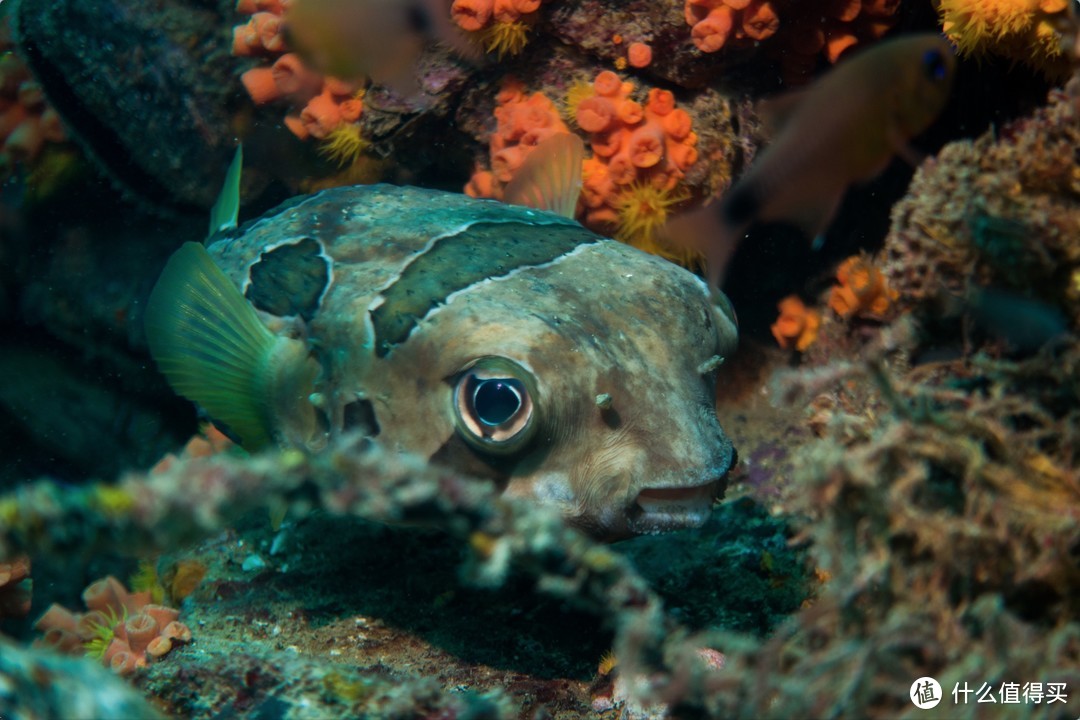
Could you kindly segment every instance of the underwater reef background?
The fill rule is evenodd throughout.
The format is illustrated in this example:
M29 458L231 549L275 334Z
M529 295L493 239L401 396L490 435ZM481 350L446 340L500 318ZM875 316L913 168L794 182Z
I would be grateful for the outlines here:
M0 700L0 717L793 718L917 716L911 683L930 676L942 686L942 717L1076 717L1080 698L1080 344L1080 26L1073 6L1056 0L865 0L800 3L793 0L456 0L444 9L481 58L431 41L408 59L415 86L322 73L288 42L288 4L271 0L5 0L0 5ZM500 496L494 487L356 438L339 439L314 455L287 448L247 456L173 392L152 363L142 325L146 300L168 258L183 242L201 239L237 141L245 147L241 218L254 218L294 195L347 184L394 182L502 199L534 146L559 132L580 135L587 151L576 218L589 228L700 272L701 255L664 234L666 220L724 195L768 146L771 130L758 99L806 85L886 37L941 29L959 49L955 85L941 117L911 144L917 168L897 157L876 178L850 187L818 250L793 226L755 223L738 249L723 289L738 312L742 345L720 370L716 412L739 457L705 527L602 545L565 526L555 511Z

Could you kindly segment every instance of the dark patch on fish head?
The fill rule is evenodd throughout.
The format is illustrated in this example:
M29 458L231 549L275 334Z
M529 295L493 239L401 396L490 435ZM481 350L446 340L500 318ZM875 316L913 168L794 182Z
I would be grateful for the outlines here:
M569 253L580 245L598 242L600 237L578 226L551 226L514 222L510 223L478 223L462 231L436 239L430 248L415 257L405 268L395 282L383 291L381 304L371 313L376 337L376 353L381 357L391 352L396 345L406 340L426 315L441 305L453 294L531 266L547 264Z
M323 252L322 244L312 238L304 238L296 242L279 245L262 253L259 260L251 266L245 296L256 308L280 317L299 316L309 323L318 310L320 302L330 280L330 262Z

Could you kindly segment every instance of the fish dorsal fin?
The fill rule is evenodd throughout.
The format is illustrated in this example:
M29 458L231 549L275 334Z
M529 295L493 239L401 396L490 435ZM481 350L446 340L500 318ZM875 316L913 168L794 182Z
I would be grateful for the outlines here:
M767 134L771 137L778 135L788 124L792 117L808 95L808 89L799 89L763 99L757 103L756 110Z
M584 146L581 138L574 134L561 133L552 136L538 144L522 164L511 181L505 188L504 197L505 202L554 212L573 219L582 184L582 165L584 158Z
M252 307L199 243L187 242L170 258L148 301L145 316L145 329L152 356L175 391L200 405L214 418L226 424L248 451L257 450L270 442L272 414L283 378L300 376L290 368L298 368L307 358L300 341L276 337L260 321Z
M242 153L242 145L239 145L230 164L220 193L211 212L208 239L220 233L237 227L240 199L240 184L243 160Z

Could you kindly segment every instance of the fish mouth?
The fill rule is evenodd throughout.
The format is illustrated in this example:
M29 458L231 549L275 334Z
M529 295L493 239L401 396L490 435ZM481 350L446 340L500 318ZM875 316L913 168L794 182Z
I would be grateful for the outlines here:
M653 534L686 528L699 527L704 524L710 513L713 502L721 490L721 479L716 479L700 485L688 486L644 488L637 495L628 512L628 527L634 534Z

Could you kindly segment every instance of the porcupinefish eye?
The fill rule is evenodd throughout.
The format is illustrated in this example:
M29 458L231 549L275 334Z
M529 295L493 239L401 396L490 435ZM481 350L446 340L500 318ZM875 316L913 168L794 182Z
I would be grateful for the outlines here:
M935 49L925 51L923 58L923 63L928 79L935 81L939 81L945 78L947 73L946 64L941 52Z
M499 357L485 357L477 360L460 372L456 378L453 395L454 415L457 430L471 446L484 452L499 454L511 454L524 448L535 432L534 380L530 373L514 361Z
M472 393L472 408L481 425L489 427L497 427L505 423L516 415L522 407L524 387L521 382L511 378L493 379L475 381L475 389ZM476 380L470 376L470 380Z

